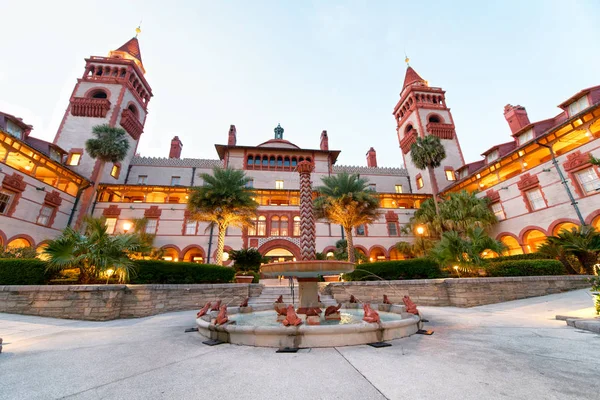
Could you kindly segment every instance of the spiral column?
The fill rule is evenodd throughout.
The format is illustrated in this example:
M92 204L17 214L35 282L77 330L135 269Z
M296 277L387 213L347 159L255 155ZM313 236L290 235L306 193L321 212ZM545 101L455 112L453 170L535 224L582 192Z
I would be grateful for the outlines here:
M315 260L316 256L316 225L313 212L312 195L311 174L314 169L314 165L310 162L306 161L298 162L297 171L300 176L300 240L301 260Z

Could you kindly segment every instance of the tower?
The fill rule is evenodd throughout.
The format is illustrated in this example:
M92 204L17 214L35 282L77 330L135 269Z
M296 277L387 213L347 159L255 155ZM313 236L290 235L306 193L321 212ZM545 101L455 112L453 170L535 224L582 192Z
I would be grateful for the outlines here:
M397 126L397 134L405 166L409 174L413 191L417 193L431 193L441 191L456 179L454 172L464 164L464 160L456 134L452 114L446 104L445 91L437 87L432 87L409 65L407 60L407 67L403 86L400 95L400 99L393 111ZM417 136L424 137L428 135L434 135L440 138L446 152L446 156L440 167L436 168L431 177L427 170L423 171L416 168L411 159L411 147Z
M110 51L107 57L94 56L87 58L84 73L77 81L60 126L53 142L69 152L68 165L77 172L96 182L123 183L126 175L120 171L127 171L131 158L135 155L137 146L145 124L148 103L152 95L152 89L144 77L145 71L142 61L137 35L116 50ZM127 156L119 165L106 164L100 171L101 163L91 158L85 150L85 142L92 137L93 126L107 124L112 127L121 127L127 132L130 146Z

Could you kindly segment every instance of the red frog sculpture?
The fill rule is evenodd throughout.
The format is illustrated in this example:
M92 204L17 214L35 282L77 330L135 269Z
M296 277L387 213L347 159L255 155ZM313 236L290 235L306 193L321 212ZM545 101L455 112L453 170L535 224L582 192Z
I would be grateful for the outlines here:
M406 307L406 312L409 313L416 315L419 315L416 304L412 301L408 295L403 296L403 301Z
M216 325L222 325L228 322L227 310L227 306L226 305L222 305L216 318Z
M306 308L306 316L319 316L322 312L322 310L320 308L316 307L312 307L310 308Z
M363 305L364 315L363 319L365 322L372 323L380 323L380 317L378 312L371 308L370 304L366 303Z
M241 307L248 307L248 303L249 299L248 297L238 306Z
M292 305L289 305L287 309L286 317L283 321L283 325L286 326L298 326L302 324L302 320L298 317Z
M276 299L275 303L283 303L283 296L281 295Z
M349 303L358 303L358 302L354 295L351 295L349 301Z
M337 303L339 304L336 306L328 306L325 310L325 316L328 316L337 313L341 309L342 305L341 303Z
M392 303L389 299L387 295L384 294L383 297L383 304L392 304Z
M217 300L211 308L210 310L213 311L219 311L221 304L221 300Z
M208 312L211 305L210 301L209 303L208 301L204 306L197 314L197 318L199 318L206 314Z
M275 305L274 308L278 315L279 316L283 316L287 315L287 308L283 307L279 307Z

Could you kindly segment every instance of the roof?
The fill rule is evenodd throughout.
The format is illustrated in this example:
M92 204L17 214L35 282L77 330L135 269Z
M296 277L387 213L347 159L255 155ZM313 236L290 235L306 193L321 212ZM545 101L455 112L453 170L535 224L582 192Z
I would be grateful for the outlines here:
M124 44L117 49L109 52L109 57L117 58L132 59L141 69L145 74L145 70L143 66L139 44L137 37L133 37Z
M413 84L418 82L422 83L426 83L426 81L422 78L420 76L413 68L409 66L406 71L405 78L403 86L403 89Z
M25 123L22 119L13 115L3 112L0 111L0 116L7 118L24 130L27 134L33 129L33 126Z
M578 92L557 106L561 108L566 108L569 104L578 99L582 96L587 94L592 91L599 90L600 90L600 85L596 86L595 86L584 89Z
M503 155L507 154L516 148L517 146L516 142L513 139L513 141L500 144L494 146L490 148L480 155L484 156L488 155L491 151L498 150L498 157L502 157Z
M222 167L224 163L220 160L206 159L182 158L184 159L172 158L168 158L146 157L136 156L132 158L130 165L149 166L154 166L159 167L163 166L168 167L187 167L208 168L212 168L216 166Z
M375 167L355 166L337 165L333 165L333 171L335 174L345 172L350 174L355 173L359 173L367 175L389 175L409 177L408 172L405 168L383 167Z
M49 142L33 137L28 136L25 141L28 145L37 150L50 157L50 149L54 149L59 152L63 154L67 154L68 152L64 150L56 144Z
M232 149L249 150L250 153L259 149L275 149L279 151L285 151L296 152L301 155L304 155L312 153L328 154L333 165L335 163L341 151L337 150L306 149L302 149L291 143L282 139L272 139L257 146L249 146L237 145L233 146L218 144L214 144L220 159L224 159L226 152ZM288 143L286 146L282 146L281 142Z
M301 149L298 146L286 140L282 139L271 139L267 141L258 145L257 147L283 148L296 149Z

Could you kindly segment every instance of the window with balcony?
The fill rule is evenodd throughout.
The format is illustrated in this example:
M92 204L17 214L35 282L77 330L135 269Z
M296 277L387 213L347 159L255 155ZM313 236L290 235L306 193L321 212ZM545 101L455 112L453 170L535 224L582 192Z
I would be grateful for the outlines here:
M45 205L43 205L41 209L40 213L37 219L37 224L48 226L52 216L56 208L51 206Z
M536 188L526 192L527 199L529 203L531 210L533 211L541 209L546 208L546 203L544 199L540 188Z
M586 195L597 193L600 191L600 179L594 169L591 167L584 170L577 172L576 175L580 185Z
M7 214L14 194L3 190L1 191L0 192L0 215L4 215Z
M138 175L137 184L139 184L144 185L148 183L148 176L146 175Z
M147 221L145 229L145 233L148 234L156 234L158 222L158 220L154 218L149 218L151 219L147 219Z
M284 181L282 180L276 180L276 185L275 185L276 187L274 188L279 189L284 189Z
M506 219L506 217L502 206L501 203L497 202L492 204L491 205L491 209L492 211L496 216L499 221L502 220Z
M300 217L298 216L294 216L293 221L293 236L300 236Z
M395 193L399 193L399 194L403 193L402 185L395 185Z
M186 221L185 226L185 235L195 235L196 233L197 221Z
M171 179L171 186L175 186L180 184L180 180L181 180L180 176L172 176Z
M105 223L105 225L107 229L107 234L114 234L117 220L117 218L106 218Z

